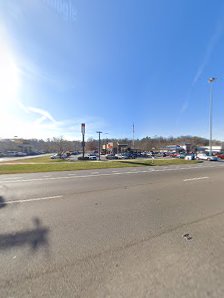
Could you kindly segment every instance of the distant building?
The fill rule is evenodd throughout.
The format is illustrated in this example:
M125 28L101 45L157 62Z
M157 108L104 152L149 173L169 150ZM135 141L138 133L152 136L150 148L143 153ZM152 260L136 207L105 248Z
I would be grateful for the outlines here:
M179 152L184 150L186 149L182 146L178 145L170 145L162 147L161 146L160 152Z
M210 146L197 146L197 152L209 152L210 150ZM222 150L222 146L220 145L218 146L212 146L212 152L214 153L221 152Z
M117 142L109 142L107 143L102 145L102 148L105 153L114 154L121 153L127 151L129 145L127 144L121 144Z
M165 146L160 149L160 152L175 152L180 153L178 152L184 151L188 153L191 152L208 152L210 151L210 147L208 146L193 146L192 144L186 143L188 144L180 145L171 145ZM212 152L215 153L220 152L224 149L223 148L220 144L219 146L212 146Z

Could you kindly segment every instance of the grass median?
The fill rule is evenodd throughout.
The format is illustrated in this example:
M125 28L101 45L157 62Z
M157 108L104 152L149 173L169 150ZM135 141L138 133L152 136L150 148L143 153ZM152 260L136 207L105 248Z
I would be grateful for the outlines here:
M153 166L157 166L187 164L194 164L200 161L191 161L178 159L168 160L164 159L152 160L142 160L138 159L134 160L108 161L83 161L67 162L63 161L57 162L53 162L48 160L48 162L44 163L39 162L37 163L31 163L31 161L27 162L23 164L20 164L16 162L9 164L8 162L7 164L1 163L0 166L0 174L28 173L42 172L65 171L83 170L96 169L117 168L130 167Z

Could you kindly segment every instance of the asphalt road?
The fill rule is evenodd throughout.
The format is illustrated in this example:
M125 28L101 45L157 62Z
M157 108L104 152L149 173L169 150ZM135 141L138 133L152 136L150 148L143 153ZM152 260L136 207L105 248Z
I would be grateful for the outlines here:
M0 297L179 297L224 297L224 228L224 163L208 162L203 164L162 167L127 168L84 171L5 175L0 175Z

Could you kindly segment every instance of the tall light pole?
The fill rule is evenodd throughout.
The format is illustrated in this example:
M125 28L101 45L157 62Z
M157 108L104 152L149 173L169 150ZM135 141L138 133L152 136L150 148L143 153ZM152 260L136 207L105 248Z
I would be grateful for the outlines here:
M209 109L209 137L210 135L209 140L209 155L212 156L212 136L213 120L213 82L217 79L213 77L212 77L208 79L208 81L210 85L210 92Z
M99 159L100 161L100 157L101 145L101 141L100 136L102 132L100 131L95 132L98 133L99 137L99 146L98 149L99 147L98 151L99 155Z
M135 130L134 121L133 123L133 128L132 126L133 130L132 128L133 135L132 142L133 151L134 150L135 144Z
M85 151L85 123L82 123L81 126L82 140L82 157L84 161Z

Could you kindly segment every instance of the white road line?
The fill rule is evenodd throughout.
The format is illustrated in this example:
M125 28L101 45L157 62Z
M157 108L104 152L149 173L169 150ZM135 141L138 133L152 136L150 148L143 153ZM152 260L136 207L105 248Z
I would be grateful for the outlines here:
M28 182L38 181L53 180L69 179L80 178L86 178L93 177L108 176L117 175L145 173L158 172L174 171L181 170L189 170L198 169L200 168L196 166L197 167L191 167L171 168L163 169L165 168L159 169L150 169L146 170L121 172L116 171L112 171L112 173L108 173L96 174L91 173L91 174L84 175L68 174L68 176L63 176L44 178L36 178L16 180L9 180L11 178L7 178L9 179L7 180L2 180L3 183L9 183ZM215 166L204 166L203 168L209 168L213 167ZM202 168L201 166L200 169L202 169Z
M90 174L99 174L99 172L93 172Z
M14 177L4 178L8 180L10 179L11 180L24 178L22 176L20 177ZM4 180L4 179L3 178L3 180Z
M52 176L50 175L47 175L43 176L43 178L50 178Z
M112 174L101 174L95 175L89 174L91 175L69 176L63 176L47 178L41 178L25 179L20 180L4 181L4 183L5 183L28 182L38 181L53 180L67 179L76 178L86 178L90 177L107 176Z
M182 180L185 182L190 181L200 180L204 179L208 179L210 177L198 177L194 178L191 178Z
M58 195L56 196L44 197L40 198L36 198L28 199L20 200L8 201L1 203L0 204L0 205L4 205L18 203L23 203L35 201L40 201L45 200L56 199L64 197L62 195Z

